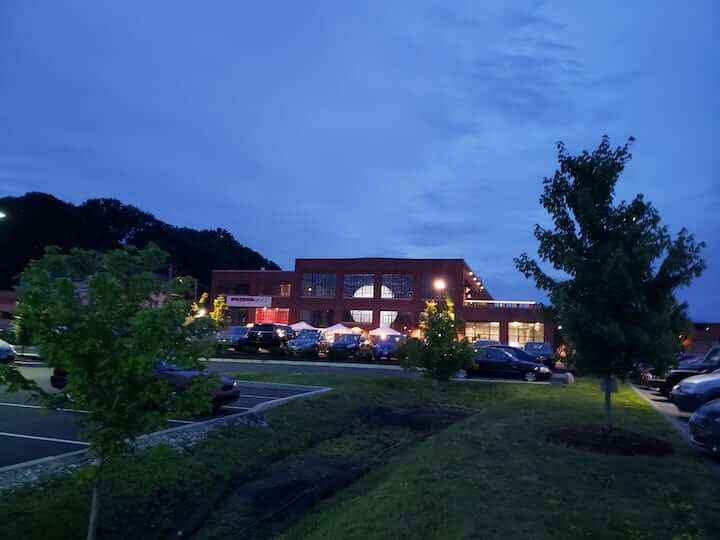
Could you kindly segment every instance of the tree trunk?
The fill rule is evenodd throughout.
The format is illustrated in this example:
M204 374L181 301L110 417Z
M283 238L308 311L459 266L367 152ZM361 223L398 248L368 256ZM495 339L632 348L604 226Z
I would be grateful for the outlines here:
M98 511L98 483L96 479L93 485L92 494L92 499L90 512L89 517L87 535L87 540L95 540L96 538L97 521Z
M612 382L613 384L612 376L606 376L604 379L604 387L604 431L609 432L613 429L612 416L611 398L612 396Z

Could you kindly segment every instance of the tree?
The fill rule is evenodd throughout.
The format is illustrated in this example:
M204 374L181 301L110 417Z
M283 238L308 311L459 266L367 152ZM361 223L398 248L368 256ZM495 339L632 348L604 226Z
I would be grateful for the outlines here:
M206 345L204 338L211 329L207 324L196 324L195 317L189 317L192 279L179 278L169 282L159 277L158 270L165 262L166 254L153 244L142 250L130 247L104 254L78 249L64 255L58 248L47 248L44 258L32 262L22 274L19 292L19 313L50 367L65 370L68 374L67 392L71 393L77 406L89 411L82 419L91 450L97 457L87 538L94 538L97 520L99 490L103 469L109 458L127 451L138 435L164 428L171 413L199 412L211 408L208 393L213 380L203 377L178 396L155 376L156 363L161 359L184 367L195 367Z
M427 375L442 381L448 381L458 370L470 367L474 352L467 340L457 340L458 330L461 325L459 321L455 319L454 304L450 298L446 298L439 304L435 301L426 301L426 307L421 316L420 325L423 335L423 340L418 344L407 348L407 365L425 368Z
M687 285L705 269L700 253L704 245L683 228L674 238L662 224L658 212L640 193L630 202L614 202L616 184L629 160L632 138L622 147L612 149L606 135L596 150L573 156L568 153L562 142L558 144L558 169L551 178L545 178L540 202L552 218L553 228L548 229L536 224L534 234L539 243L540 260L550 263L557 272L552 276L543 271L538 263L524 254L515 259L516 266L526 277L533 278L539 288L547 291L563 334L576 350L578 365L602 377L605 396L605 430L612 429L611 394L614 377L625 378L637 360L652 363L658 370L667 366L677 345L678 330L687 320L686 313L687 305L676 300L674 293L678 287Z
M225 323L229 314L229 308L226 303L226 299L224 295L218 295L213 301L213 309L210 313L211 319L220 327L224 326Z

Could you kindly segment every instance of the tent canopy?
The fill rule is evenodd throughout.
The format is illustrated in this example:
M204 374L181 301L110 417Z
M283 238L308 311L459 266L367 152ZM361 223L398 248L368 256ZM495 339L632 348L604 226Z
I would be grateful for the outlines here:
M295 331L308 330L316 330L316 328L304 321L300 321L289 326Z
M351 334L352 330L341 323L338 323L334 325L327 328L323 331L326 334Z
M380 336L384 335L389 336L396 336L402 335L401 332L395 330L389 327L380 327L370 331L368 335L375 336Z

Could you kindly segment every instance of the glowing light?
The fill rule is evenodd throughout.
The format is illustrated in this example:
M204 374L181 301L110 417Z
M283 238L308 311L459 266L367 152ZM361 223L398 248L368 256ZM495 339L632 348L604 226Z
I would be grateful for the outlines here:
M433 285L434 289L438 291L442 291L446 289L447 286L445 280L441 279L442 278L437 278L433 283Z
M207 310L204 308L202 308L197 311L196 317L203 317L207 315Z
M4 212L0 211L0 219L3 219L7 217L7 216Z
M557 328L558 330L562 330L563 328L563 326L562 325L558 325Z
M471 276L473 276L474 275L472 271L469 271L468 275Z

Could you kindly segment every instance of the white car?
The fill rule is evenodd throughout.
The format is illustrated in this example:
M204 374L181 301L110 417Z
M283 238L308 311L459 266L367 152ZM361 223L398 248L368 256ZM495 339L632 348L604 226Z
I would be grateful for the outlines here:
M0 362L14 362L16 355L16 351L14 346L0 339Z
M679 410L687 412L693 412L706 403L715 399L720 399L720 369L711 373L698 375L686 378L673 387L671 394L672 401L676 404Z

